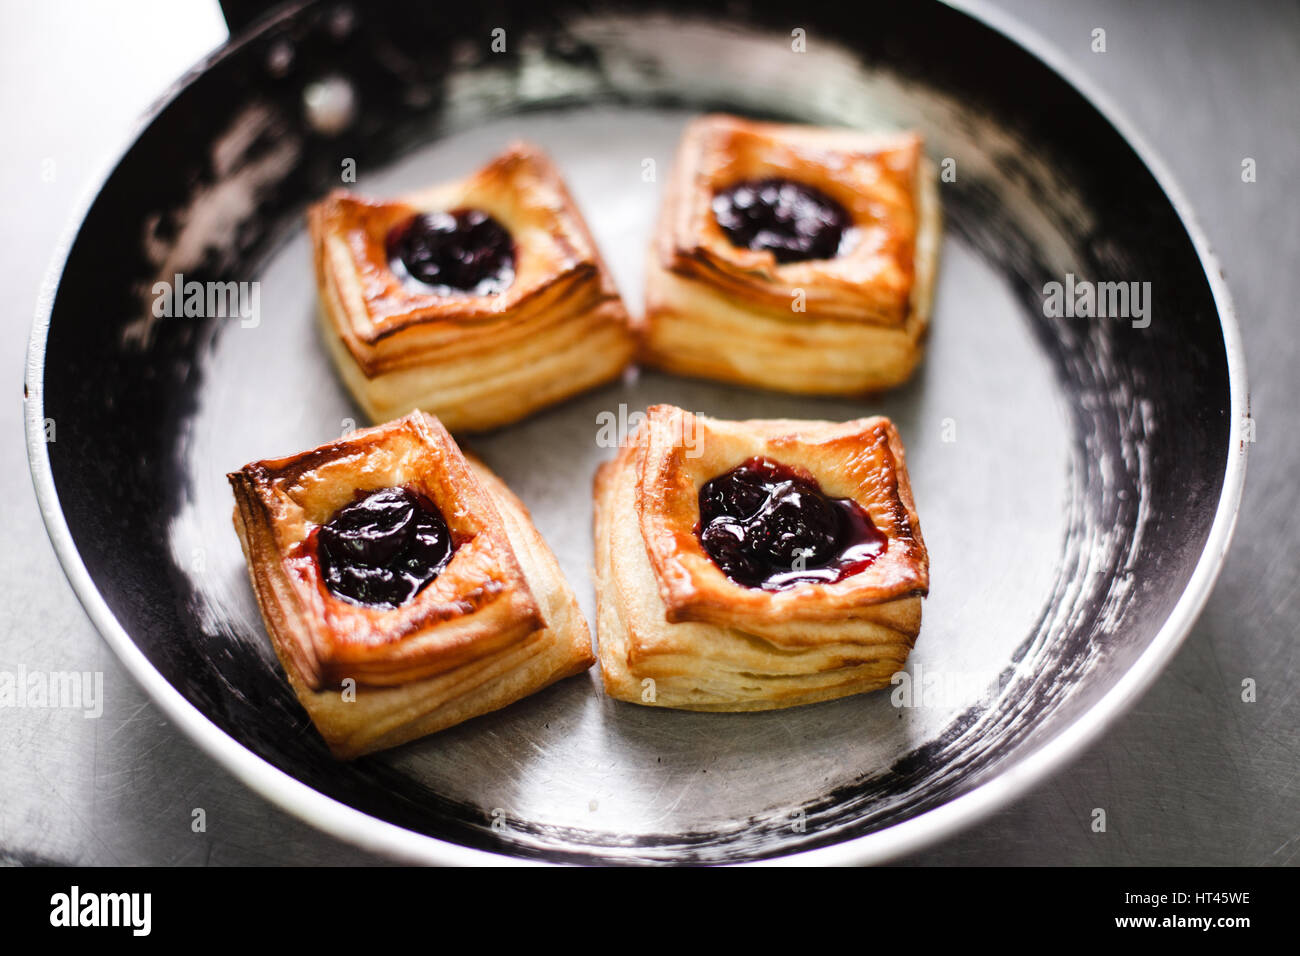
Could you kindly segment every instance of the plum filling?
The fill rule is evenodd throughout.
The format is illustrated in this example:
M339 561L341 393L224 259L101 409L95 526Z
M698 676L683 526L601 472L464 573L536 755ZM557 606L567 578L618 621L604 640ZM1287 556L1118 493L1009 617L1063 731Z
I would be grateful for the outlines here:
M416 215L391 229L385 241L390 269L401 279L435 295L496 295L508 288L515 277L515 247L509 232L495 219L481 210L469 209Z
M747 587L776 591L807 583L831 584L865 569L886 550L887 537L875 527L866 511L852 499L828 497L810 475L764 458L754 458L704 484L699 493L700 522L696 531L706 553L732 581Z
M450 531L438 508L422 495L398 486L365 493L343 508L315 532L318 561L326 587L333 595L359 605L395 608L412 599L446 567L454 550Z
M717 193L711 201L716 222L734 246L755 250L770 250L779 263L834 258L840 252L845 238L852 226L852 218L843 206L819 190L784 179L745 180Z

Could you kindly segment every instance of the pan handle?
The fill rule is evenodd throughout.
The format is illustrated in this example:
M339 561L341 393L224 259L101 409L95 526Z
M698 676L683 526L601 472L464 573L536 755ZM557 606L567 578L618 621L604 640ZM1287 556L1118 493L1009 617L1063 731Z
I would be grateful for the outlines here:
M276 3L269 3L264 0L219 0L220 7L232 38L242 32L252 23L268 12L282 4Z

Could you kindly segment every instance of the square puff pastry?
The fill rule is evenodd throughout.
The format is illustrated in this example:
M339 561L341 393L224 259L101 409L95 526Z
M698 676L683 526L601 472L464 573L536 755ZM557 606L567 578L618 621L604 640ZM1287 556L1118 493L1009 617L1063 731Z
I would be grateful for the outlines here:
M935 169L924 157L920 137L914 133L878 133L748 121L723 114L697 118L686 129L668 185L648 263L642 358L648 363L676 373L798 393L855 396L904 383L919 361L930 312L941 228ZM745 180L786 179L815 188L841 204L855 223L842 252L834 258L779 263L771 251L734 246L715 219L711 204L716 193Z
M745 711L784 708L883 688L905 662L921 626L921 597L928 592L928 562L898 434L888 419L877 417L841 423L787 420L719 421L660 404L654 408L614 461L601 466L595 478L595 535L598 588L598 647L606 693L620 700L701 711ZM754 457L765 457L811 473L828 496L854 499L887 537L886 550L866 569L832 584L801 584L783 591L767 591L734 583L707 555L697 537L699 490L704 483Z
M417 411L402 419L358 432L303 454L253 463L228 476L236 499L234 519L256 595L275 651L299 699L335 756L346 759L406 742L509 704L560 679L584 671L594 662L587 623L554 557L537 532L525 507L484 464L464 455L435 417ZM335 597L325 586L309 535L361 492L397 486L416 489L439 507L456 548L444 570L406 603L396 608L363 606ZM355 680L355 700L347 700L341 690L347 677Z
M339 189L308 211L324 335L347 387L372 421L384 421L418 408L434 413L452 432L485 430L503 425L618 376L631 359L635 347L628 316L613 280L557 170L540 148L517 142L469 178L389 201L368 200ZM507 229L515 244L515 276L509 287L495 295L433 295L411 290L389 267L385 240L389 230L418 213L472 208L487 212Z

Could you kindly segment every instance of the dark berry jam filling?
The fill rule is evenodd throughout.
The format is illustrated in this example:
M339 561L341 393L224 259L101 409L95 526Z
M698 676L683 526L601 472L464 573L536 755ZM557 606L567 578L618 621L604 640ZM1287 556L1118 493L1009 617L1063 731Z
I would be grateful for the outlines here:
M493 295L505 291L513 281L515 273L515 247L509 232L496 220L481 210L469 209L417 215L393 228L387 236L386 245L390 268L398 278L424 286L426 291L438 295Z
M745 180L715 194L711 206L717 223L734 245L753 250L770 250L780 263L834 258L841 250L844 240L852 225L852 218L842 205L817 189L782 179Z
M827 497L811 475L764 458L754 458L703 485L699 493L700 523L696 531L707 554L732 581L747 587L776 591L807 583L831 584L863 570L886 550L887 537L875 527L866 511L853 500Z
M327 589L334 595L359 605L394 608L410 600L445 568L454 550L451 534L438 508L424 496L399 486L366 493L342 509L316 531L317 557Z

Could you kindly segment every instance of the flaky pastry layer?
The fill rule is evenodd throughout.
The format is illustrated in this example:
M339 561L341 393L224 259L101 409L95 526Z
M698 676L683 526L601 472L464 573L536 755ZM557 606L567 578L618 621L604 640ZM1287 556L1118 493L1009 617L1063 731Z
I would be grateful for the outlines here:
M595 480L595 542L598 597L597 636L606 693L618 699L657 706L718 711L777 709L883 688L904 664L921 626L921 597L929 591L928 561L896 432L887 420L876 418L844 423L781 421L722 422L657 405L615 460L600 467ZM755 456L766 456L809 472L829 495L856 499L888 539L886 551L870 568L832 585L808 584L774 593L730 581L705 553L696 536L698 491L703 483Z
M920 138L915 133L879 134L747 121L731 116L705 116L693 122L685 133L669 183L647 265L642 358L649 364L682 374L798 393L851 395L880 390L906 381L919 361L931 308L941 230L935 171L922 154ZM815 187L843 204L855 223L848 247L833 259L778 263L770 251L734 247L715 221L711 205L714 194L742 180L780 177Z
M389 201L367 200L339 190L308 210L324 338L347 386L369 417L380 422L418 407L435 414L453 431L483 430L505 424L617 376L633 357L634 341L626 309L583 220L557 169L539 148L518 142L470 178ZM391 229L416 213L472 208L488 212L510 232L516 250L515 279L498 295L433 295L414 292L389 269L385 239Z
M417 411L405 419L361 432L302 455L250 465L229 476L237 498L234 519L254 589L273 646L295 692L334 754L345 760L407 741L503 706L568 675L585 670L593 661L589 632L572 591L523 506L482 463L463 455L435 419ZM438 504L457 547L446 569L406 605L393 609L358 606L334 596L324 587L310 543L311 531L362 490L398 485L413 487Z

